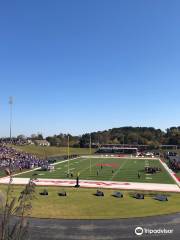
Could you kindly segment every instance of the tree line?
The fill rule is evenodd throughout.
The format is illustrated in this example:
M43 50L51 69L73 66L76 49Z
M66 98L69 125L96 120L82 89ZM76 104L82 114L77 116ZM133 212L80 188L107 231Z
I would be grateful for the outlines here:
M63 147L67 146L67 140L69 135L69 145L72 147L88 147L90 143L90 135L91 137L91 142L93 147L97 147L103 144L123 144L148 145L153 148L157 148L161 145L176 145L180 146L180 126L176 127L171 127L165 130L158 129L151 127L136 127L126 126L128 127L113 128L108 130L86 133L80 136L74 136L70 134L64 134L62 133L44 138L42 134L32 134L31 137L27 138L23 135L19 135L16 139L22 139L41 140L45 139L50 142L51 146L56 146Z
M161 145L180 145L180 126L178 127L171 127L165 130L165 131L151 127L127 127L113 128L108 130L86 133L80 136L74 136L70 134L61 134L47 137L46 140L49 141L52 146L67 146L67 138L69 135L69 140L70 146L75 147L88 147L90 142L90 135L91 139L92 146L96 147L103 144L130 144L149 145L155 148L159 147Z

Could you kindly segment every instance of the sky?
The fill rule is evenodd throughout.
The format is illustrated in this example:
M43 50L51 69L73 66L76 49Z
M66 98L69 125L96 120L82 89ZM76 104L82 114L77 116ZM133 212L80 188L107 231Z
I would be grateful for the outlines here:
M55 0L33 0L29 1L19 0L0 1L0 136L9 136L9 111L8 100L9 96L14 96L13 111L12 136L23 134L28 135L39 132L46 136L61 133L69 133L79 135L88 132L126 126L150 126L163 129L180 125L180 110L179 106L180 80L180 1L172 0Z

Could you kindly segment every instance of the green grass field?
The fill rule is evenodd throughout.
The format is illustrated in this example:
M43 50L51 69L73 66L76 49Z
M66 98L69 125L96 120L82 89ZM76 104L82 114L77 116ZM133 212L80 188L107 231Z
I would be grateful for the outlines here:
M180 211L180 195L175 193L168 194L169 201L165 202L160 202L153 199L152 198L154 194L152 193L144 192L145 196L145 200L138 200L131 197L132 192L126 191L122 191L124 197L120 199L116 198L112 196L113 190L103 190L105 195L104 197L98 197L94 196L96 189L90 189L82 188L78 189L70 188L64 188L67 192L68 196L66 197L60 197L56 194L63 189L59 187L46 187L49 193L49 196L42 196L38 194L45 188L43 187L36 187L36 196L32 203L32 210L31 217L52 218L77 219L106 219L121 218L140 217L158 215L173 213ZM18 196L23 187L21 186L13 186L13 191L12 196ZM1 191L5 191L7 186L1 184Z
M74 174L72 178L76 178L78 172L80 175L80 179L98 180L117 181L139 182L156 183L174 183L174 181L167 172L158 160L136 159L131 159L123 158L125 159L117 158L90 158L80 158L73 160L69 160L69 172ZM55 170L51 172L47 171L37 170L19 175L16 177L31 177L35 174L39 174L35 177L39 178L62 179L68 178L67 174L68 170L68 162L59 163L55 166ZM144 170L145 165L146 166L159 167L162 171L155 174L146 174ZM140 178L138 178L138 172L140 172ZM101 165L103 166L101 169Z
M40 157L44 158L52 156L56 156L67 155L67 147L51 147L53 146L47 147L32 145L19 146L13 145L9 145L12 146L14 148L18 149L17 150L29 153L34 154ZM90 151L89 148L70 148L70 154L74 154L85 155L89 154ZM92 149L92 153L94 153L95 149Z

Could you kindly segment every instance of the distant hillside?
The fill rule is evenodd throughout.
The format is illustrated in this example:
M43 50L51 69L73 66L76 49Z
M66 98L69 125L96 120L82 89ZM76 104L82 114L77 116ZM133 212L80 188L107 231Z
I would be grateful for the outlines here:
M180 146L180 127L172 127L165 130L167 131L162 131L161 129L157 129L152 127L134 127L128 126L126 127L114 128L107 130L94 132L90 133L86 133L81 136L75 136L68 134L61 134L63 133L57 135L49 136L45 139L50 143L50 145L57 148L51 148L46 151L50 151L50 154L64 154L67 148L67 140L69 135L69 143L70 147L76 148L78 149L72 149L72 153L77 153L77 151L84 151L77 148L88 148L90 141L90 135L91 139L92 147L97 147L102 144L133 144L148 145L153 148L157 148L161 145L176 145ZM43 148L42 149L35 146L27 146L21 148L25 149L29 152L36 150L41 149L39 154L42 154ZM34 136L27 139L34 140L42 140L44 136L40 135L31 134ZM18 142L20 138L15 138L15 142L19 143ZM5 142L5 138L0 141ZM64 147L64 151L63 148L59 149L58 147ZM7 141L10 140L6 137ZM24 139L22 136L18 136ZM18 145L20 144L15 144Z
M156 129L152 127L122 127L120 128L115 128L103 131L93 132L91 134L91 139L92 143L106 144L110 143L115 144L135 144L152 145L152 147L157 147L162 144L176 145L180 145L180 127L172 127L166 130L167 131L163 131L160 129ZM80 139L80 146L84 146L89 143L89 134L84 134Z
M44 158L52 156L56 156L67 155L67 147L47 147L31 145L20 146L14 145L12 146L18 150L25 152L32 153L30 154L35 154L40 157ZM89 149L85 148L70 148L70 155L76 154L81 155L85 154L89 154Z
M173 145L180 145L180 127L172 127L165 130L167 131L163 131L160 129L156 129L152 127L132 127L128 127L112 128L112 129L83 134L82 136L74 136L70 135L70 146L77 147L88 147L90 140L90 133L91 135L91 139L92 145L97 146L103 144L135 144L150 145L153 147L157 147L162 144ZM58 135L50 136L45 138L50 142L52 146L67 146L67 134L60 134Z

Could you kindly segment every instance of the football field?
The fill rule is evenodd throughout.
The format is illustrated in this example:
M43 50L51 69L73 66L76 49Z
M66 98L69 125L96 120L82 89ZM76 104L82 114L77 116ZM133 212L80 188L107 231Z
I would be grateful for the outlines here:
M171 184L175 182L174 181L166 170L160 162L156 159L117 158L109 158L95 157L97 158L89 157L82 157L75 159L58 163L54 167L56 168L52 171L44 171L40 169L24 173L17 175L18 179L20 177L24 178L31 177L51 179L75 179L79 173L79 178L85 180L94 180L113 181L134 182L157 183L167 183ZM157 172L153 174L147 174L144 169L146 167L158 167L161 171ZM139 176L137 175L139 171Z

